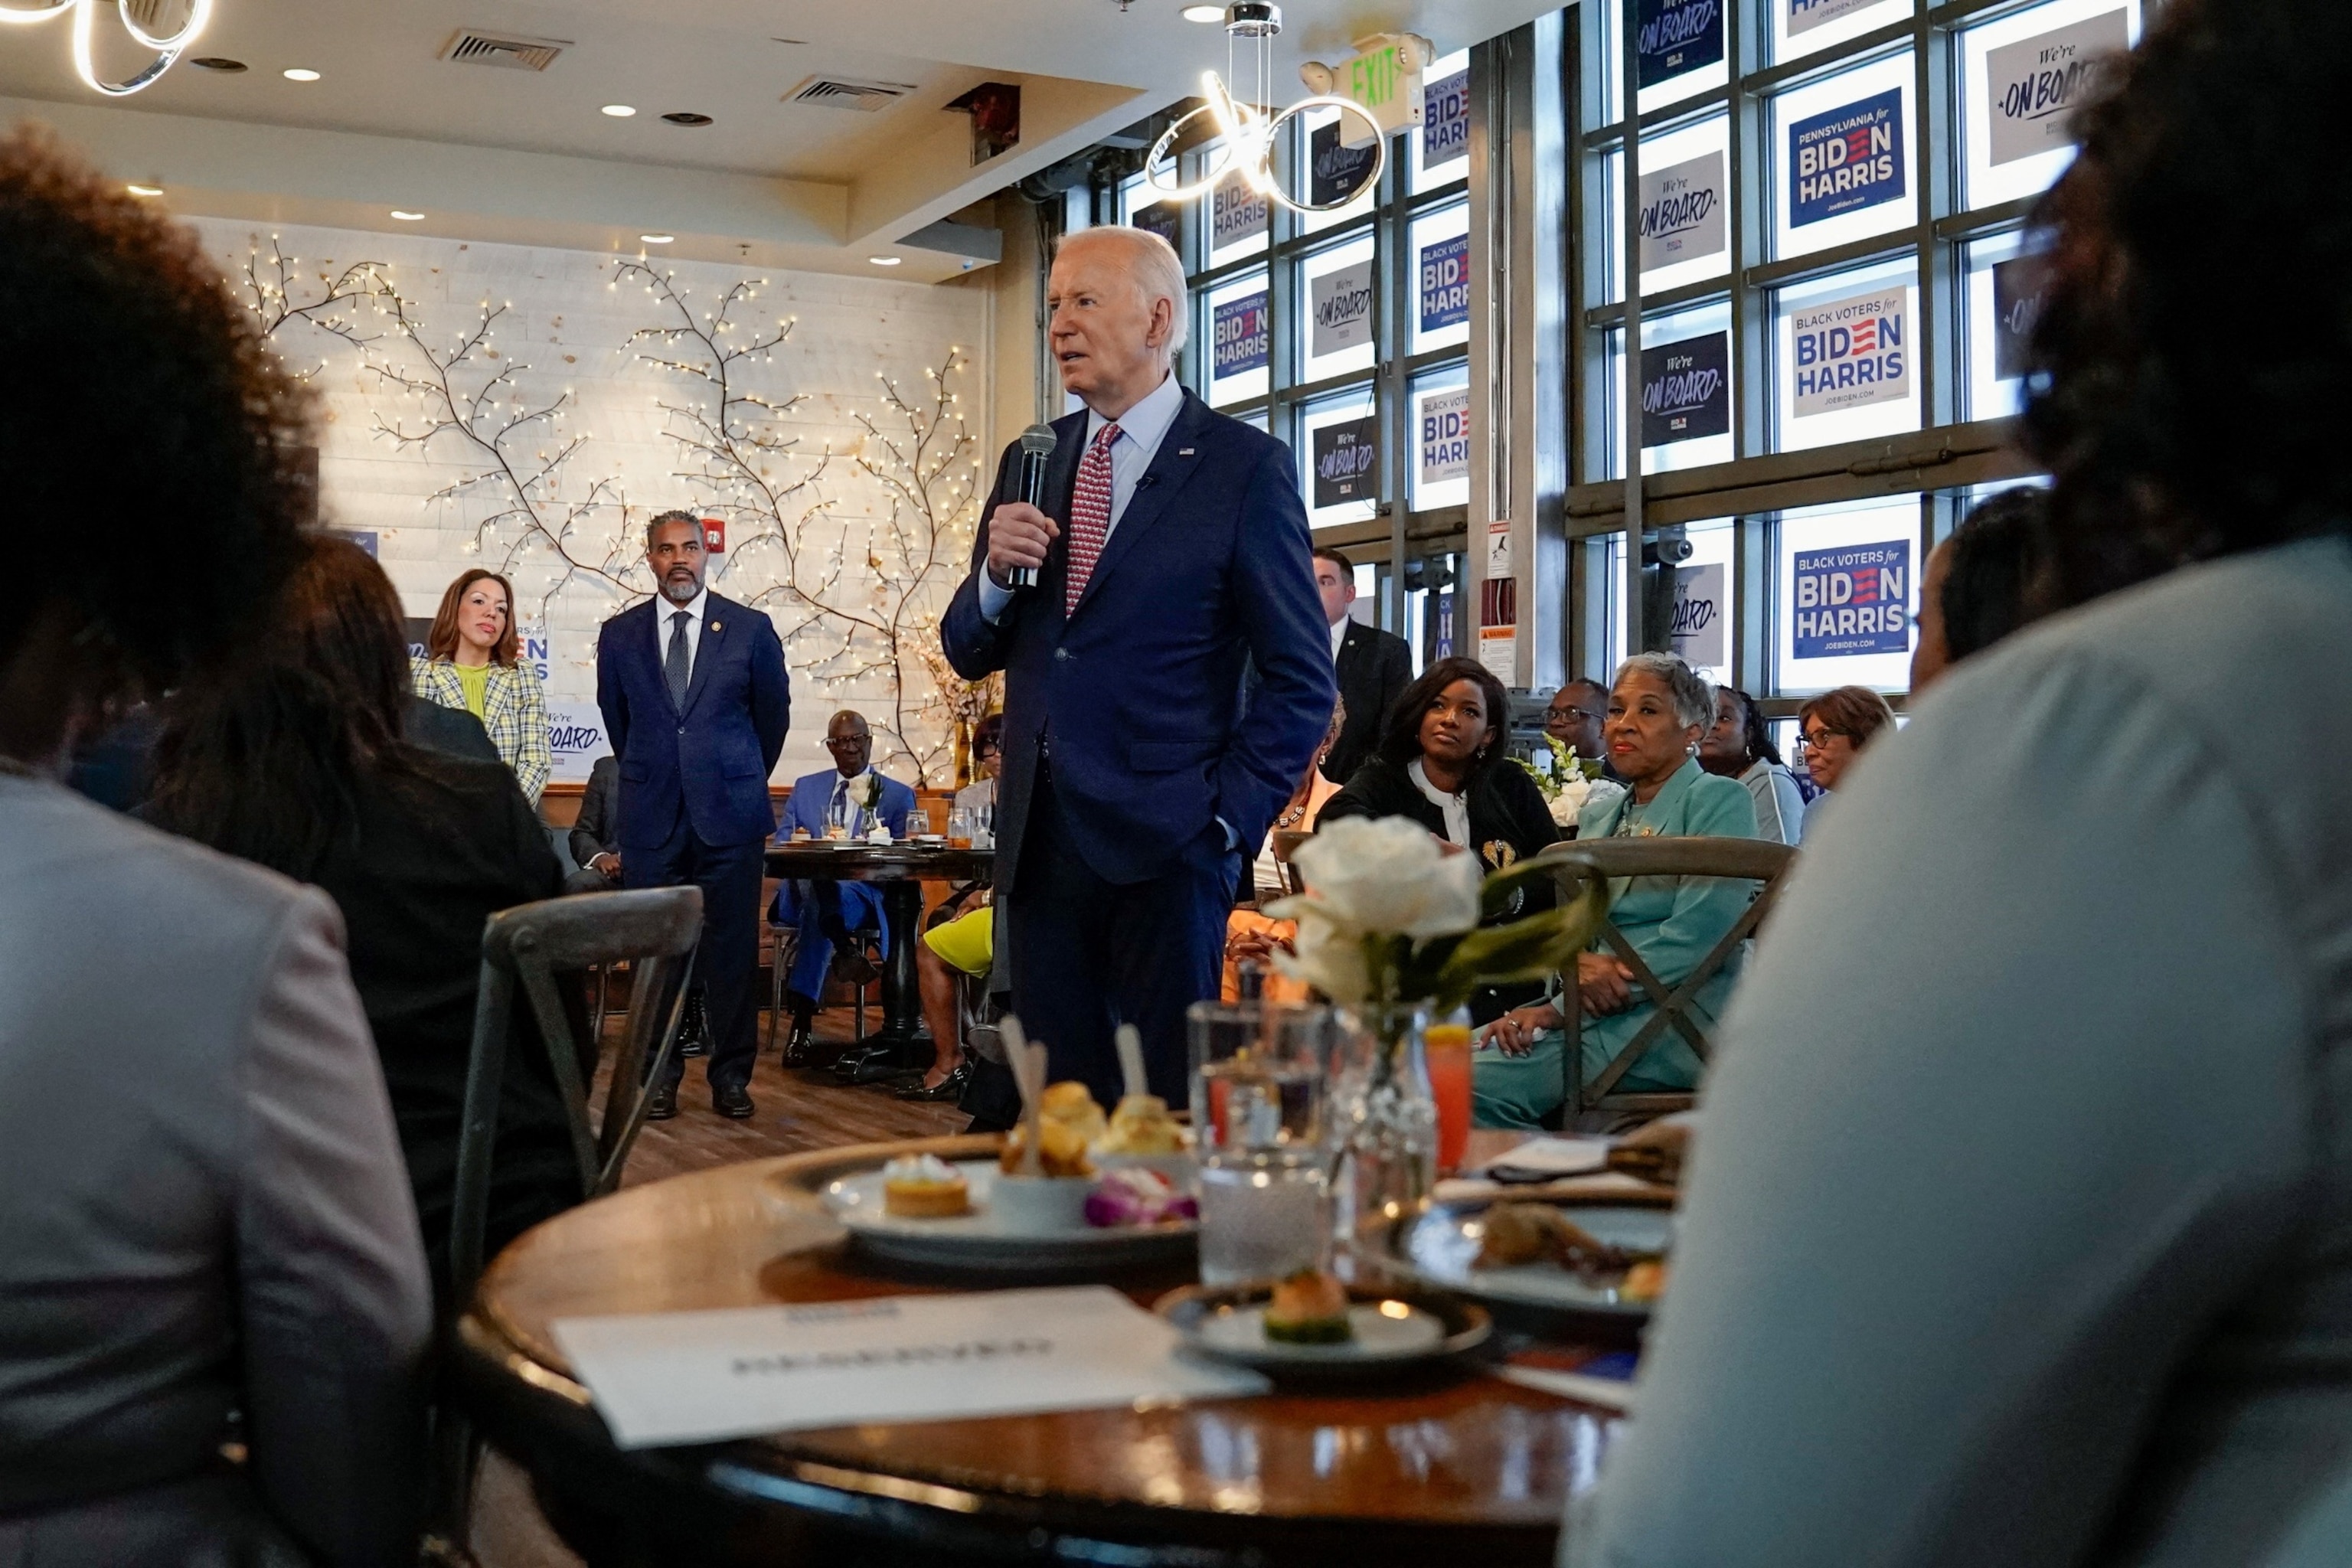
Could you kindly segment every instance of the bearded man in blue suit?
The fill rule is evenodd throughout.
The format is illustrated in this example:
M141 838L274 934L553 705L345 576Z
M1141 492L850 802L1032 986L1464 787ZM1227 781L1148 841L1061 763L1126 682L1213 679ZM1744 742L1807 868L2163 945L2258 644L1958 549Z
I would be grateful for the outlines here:
M948 659L968 679L1003 669L1006 680L995 871L1015 1015L1048 1048L1052 1077L1084 1080L1106 1105L1120 1091L1112 1033L1123 1022L1140 1029L1152 1092L1181 1101L1186 1084L1185 1007L1217 992L1225 928L1239 875L1310 761L1333 710L1336 681L1296 465L1285 444L1209 408L1174 379L1171 366L1190 314L1182 268L1164 240L1139 229L1099 226L1065 240L1049 276L1049 341L1063 386L1087 405L1058 422L1041 507L1018 500L1019 448L1006 451L971 565L941 626ZM966 1103L982 1127L1010 1122L1007 1074L979 1074ZM1013 586L1021 569L1037 573L1034 587Z

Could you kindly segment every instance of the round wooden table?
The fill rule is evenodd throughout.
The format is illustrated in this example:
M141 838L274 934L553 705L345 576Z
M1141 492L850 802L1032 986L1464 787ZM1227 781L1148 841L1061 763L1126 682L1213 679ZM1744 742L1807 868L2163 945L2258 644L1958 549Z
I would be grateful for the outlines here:
M1614 1415L1459 1367L1365 1393L1291 1392L1173 1406L861 1426L712 1445L624 1452L616 1448L553 1341L551 1323L565 1317L739 1307L988 1287L970 1277L890 1270L855 1252L813 1194L830 1177L910 1150L969 1159L994 1149L992 1135L856 1147L724 1167L622 1191L538 1226L496 1258L458 1329L451 1372L457 1396L490 1439L529 1468L548 1517L593 1563L972 1563L1024 1561L1201 1568L1223 1564L1425 1564L1445 1559L1492 1568L1550 1563L1565 1497L1596 1471ZM1147 1305L1190 1275L1187 1269L1116 1275L1108 1280Z
M881 845L855 841L805 840L770 844L765 853L767 875L785 879L878 882L889 950L881 982L883 1020L878 1038L886 1046L906 1048L922 1036L922 1020L914 948L922 910L921 881L986 881L992 871L993 849L963 848L905 840Z

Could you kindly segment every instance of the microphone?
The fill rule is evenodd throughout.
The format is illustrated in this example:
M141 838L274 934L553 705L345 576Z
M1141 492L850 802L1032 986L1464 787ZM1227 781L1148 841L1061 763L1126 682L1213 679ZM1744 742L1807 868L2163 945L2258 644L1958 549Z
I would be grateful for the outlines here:
M1050 425L1039 423L1026 428L1020 438L1021 451L1018 500L1034 507L1040 506L1044 498L1047 466L1057 444L1057 436ZM1019 567L1008 572L1008 585L1015 590L1034 587L1038 579L1035 568Z

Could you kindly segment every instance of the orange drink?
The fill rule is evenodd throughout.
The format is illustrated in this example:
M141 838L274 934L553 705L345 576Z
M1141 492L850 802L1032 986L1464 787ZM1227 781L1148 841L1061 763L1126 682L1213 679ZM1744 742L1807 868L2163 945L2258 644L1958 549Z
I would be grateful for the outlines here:
M1451 1171L1458 1168L1466 1152L1471 1117L1472 1082L1472 1030L1466 1023L1441 1023L1429 1025L1423 1037L1426 1068L1437 1110L1439 1133L1438 1163L1441 1170Z

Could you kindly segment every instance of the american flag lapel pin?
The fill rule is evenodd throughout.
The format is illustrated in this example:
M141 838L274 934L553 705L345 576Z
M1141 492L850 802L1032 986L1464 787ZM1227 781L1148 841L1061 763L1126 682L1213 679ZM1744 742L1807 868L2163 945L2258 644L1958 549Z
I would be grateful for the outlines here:
M1194 455L1195 447L1180 448L1176 455L1180 457L1191 457Z

